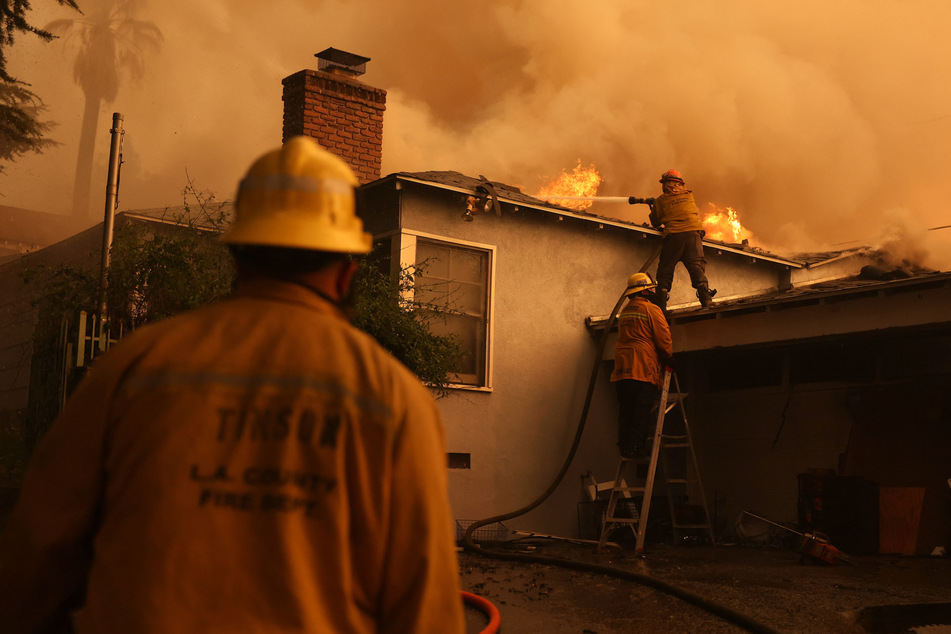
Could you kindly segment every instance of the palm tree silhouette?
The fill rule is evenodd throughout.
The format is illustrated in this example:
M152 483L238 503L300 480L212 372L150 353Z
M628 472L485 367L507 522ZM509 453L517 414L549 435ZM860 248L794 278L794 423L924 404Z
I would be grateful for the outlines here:
M157 52L163 39L161 32L153 23L134 19L144 0L100 0L82 18L56 20L45 26L46 30L63 37L66 44L75 48L74 79L83 92L85 99L73 195L72 214L78 217L89 216L91 178L100 108L103 103L112 103L117 96L121 74L126 71L132 80L139 80L145 73L145 52Z

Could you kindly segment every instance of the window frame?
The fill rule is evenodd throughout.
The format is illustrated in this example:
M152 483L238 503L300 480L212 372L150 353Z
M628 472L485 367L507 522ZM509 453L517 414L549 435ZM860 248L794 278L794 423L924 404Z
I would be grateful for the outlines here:
M496 246L412 230L404 230L388 232L375 237L375 239L390 238L391 258L394 273L409 266L417 265L417 240L422 239L447 246L477 250L486 253L488 262L484 332L485 347L483 351L484 359L484 384L451 383L447 386L452 389L489 392L493 391L493 360ZM404 291L403 299L411 302L414 297L414 288Z

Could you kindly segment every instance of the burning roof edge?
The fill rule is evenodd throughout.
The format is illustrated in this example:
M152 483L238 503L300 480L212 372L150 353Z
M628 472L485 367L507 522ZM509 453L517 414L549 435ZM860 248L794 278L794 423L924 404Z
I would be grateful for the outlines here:
M454 171L429 171L425 172L397 172L362 186L361 189L398 181L415 183L444 190L476 195L486 195L483 182L488 182L497 192L499 202L552 214L659 236L662 232L645 224L640 224L569 209L522 193L521 189L504 183L474 178ZM746 245L726 243L705 238L703 242L711 248L781 265L791 268L806 268L805 263Z

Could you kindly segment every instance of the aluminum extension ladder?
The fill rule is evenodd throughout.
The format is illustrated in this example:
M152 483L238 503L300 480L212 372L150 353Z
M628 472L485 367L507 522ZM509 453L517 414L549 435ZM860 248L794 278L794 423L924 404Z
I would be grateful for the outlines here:
M644 486L627 486L623 477L628 465L638 461L621 457L603 522L598 548L603 551L611 532L621 525L629 525L636 538L636 552L641 553L644 549L645 536L658 462L662 462L666 486L695 484L698 489L706 523L683 523L678 520L673 496L668 493L671 520L675 541L680 542L681 531L688 529L706 529L711 545L715 545L715 538L694 449L690 428L683 403L686 394L682 393L676 373L667 367L664 376L659 403L655 433L651 448L650 461ZM670 472L671 457L667 452L685 449L688 456L684 477L673 477ZM685 433L676 435L666 433L665 426L666 414L679 405ZM633 499L626 499L631 517L623 517L615 515L618 510L620 497L631 498L631 493L643 493L641 509L637 509ZM669 392L672 377L676 392Z

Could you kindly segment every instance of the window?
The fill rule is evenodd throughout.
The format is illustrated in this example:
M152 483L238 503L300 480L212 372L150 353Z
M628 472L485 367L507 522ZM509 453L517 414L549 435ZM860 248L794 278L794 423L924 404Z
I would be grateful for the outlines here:
M490 247L468 243L457 243L422 235L402 234L401 239L401 264L415 264L421 268L414 282L414 300L432 306L438 314L431 322L432 331L439 335L452 334L464 351L456 369L455 380L460 385L475 387L490 387L490 341L491 291L490 287L494 250Z

